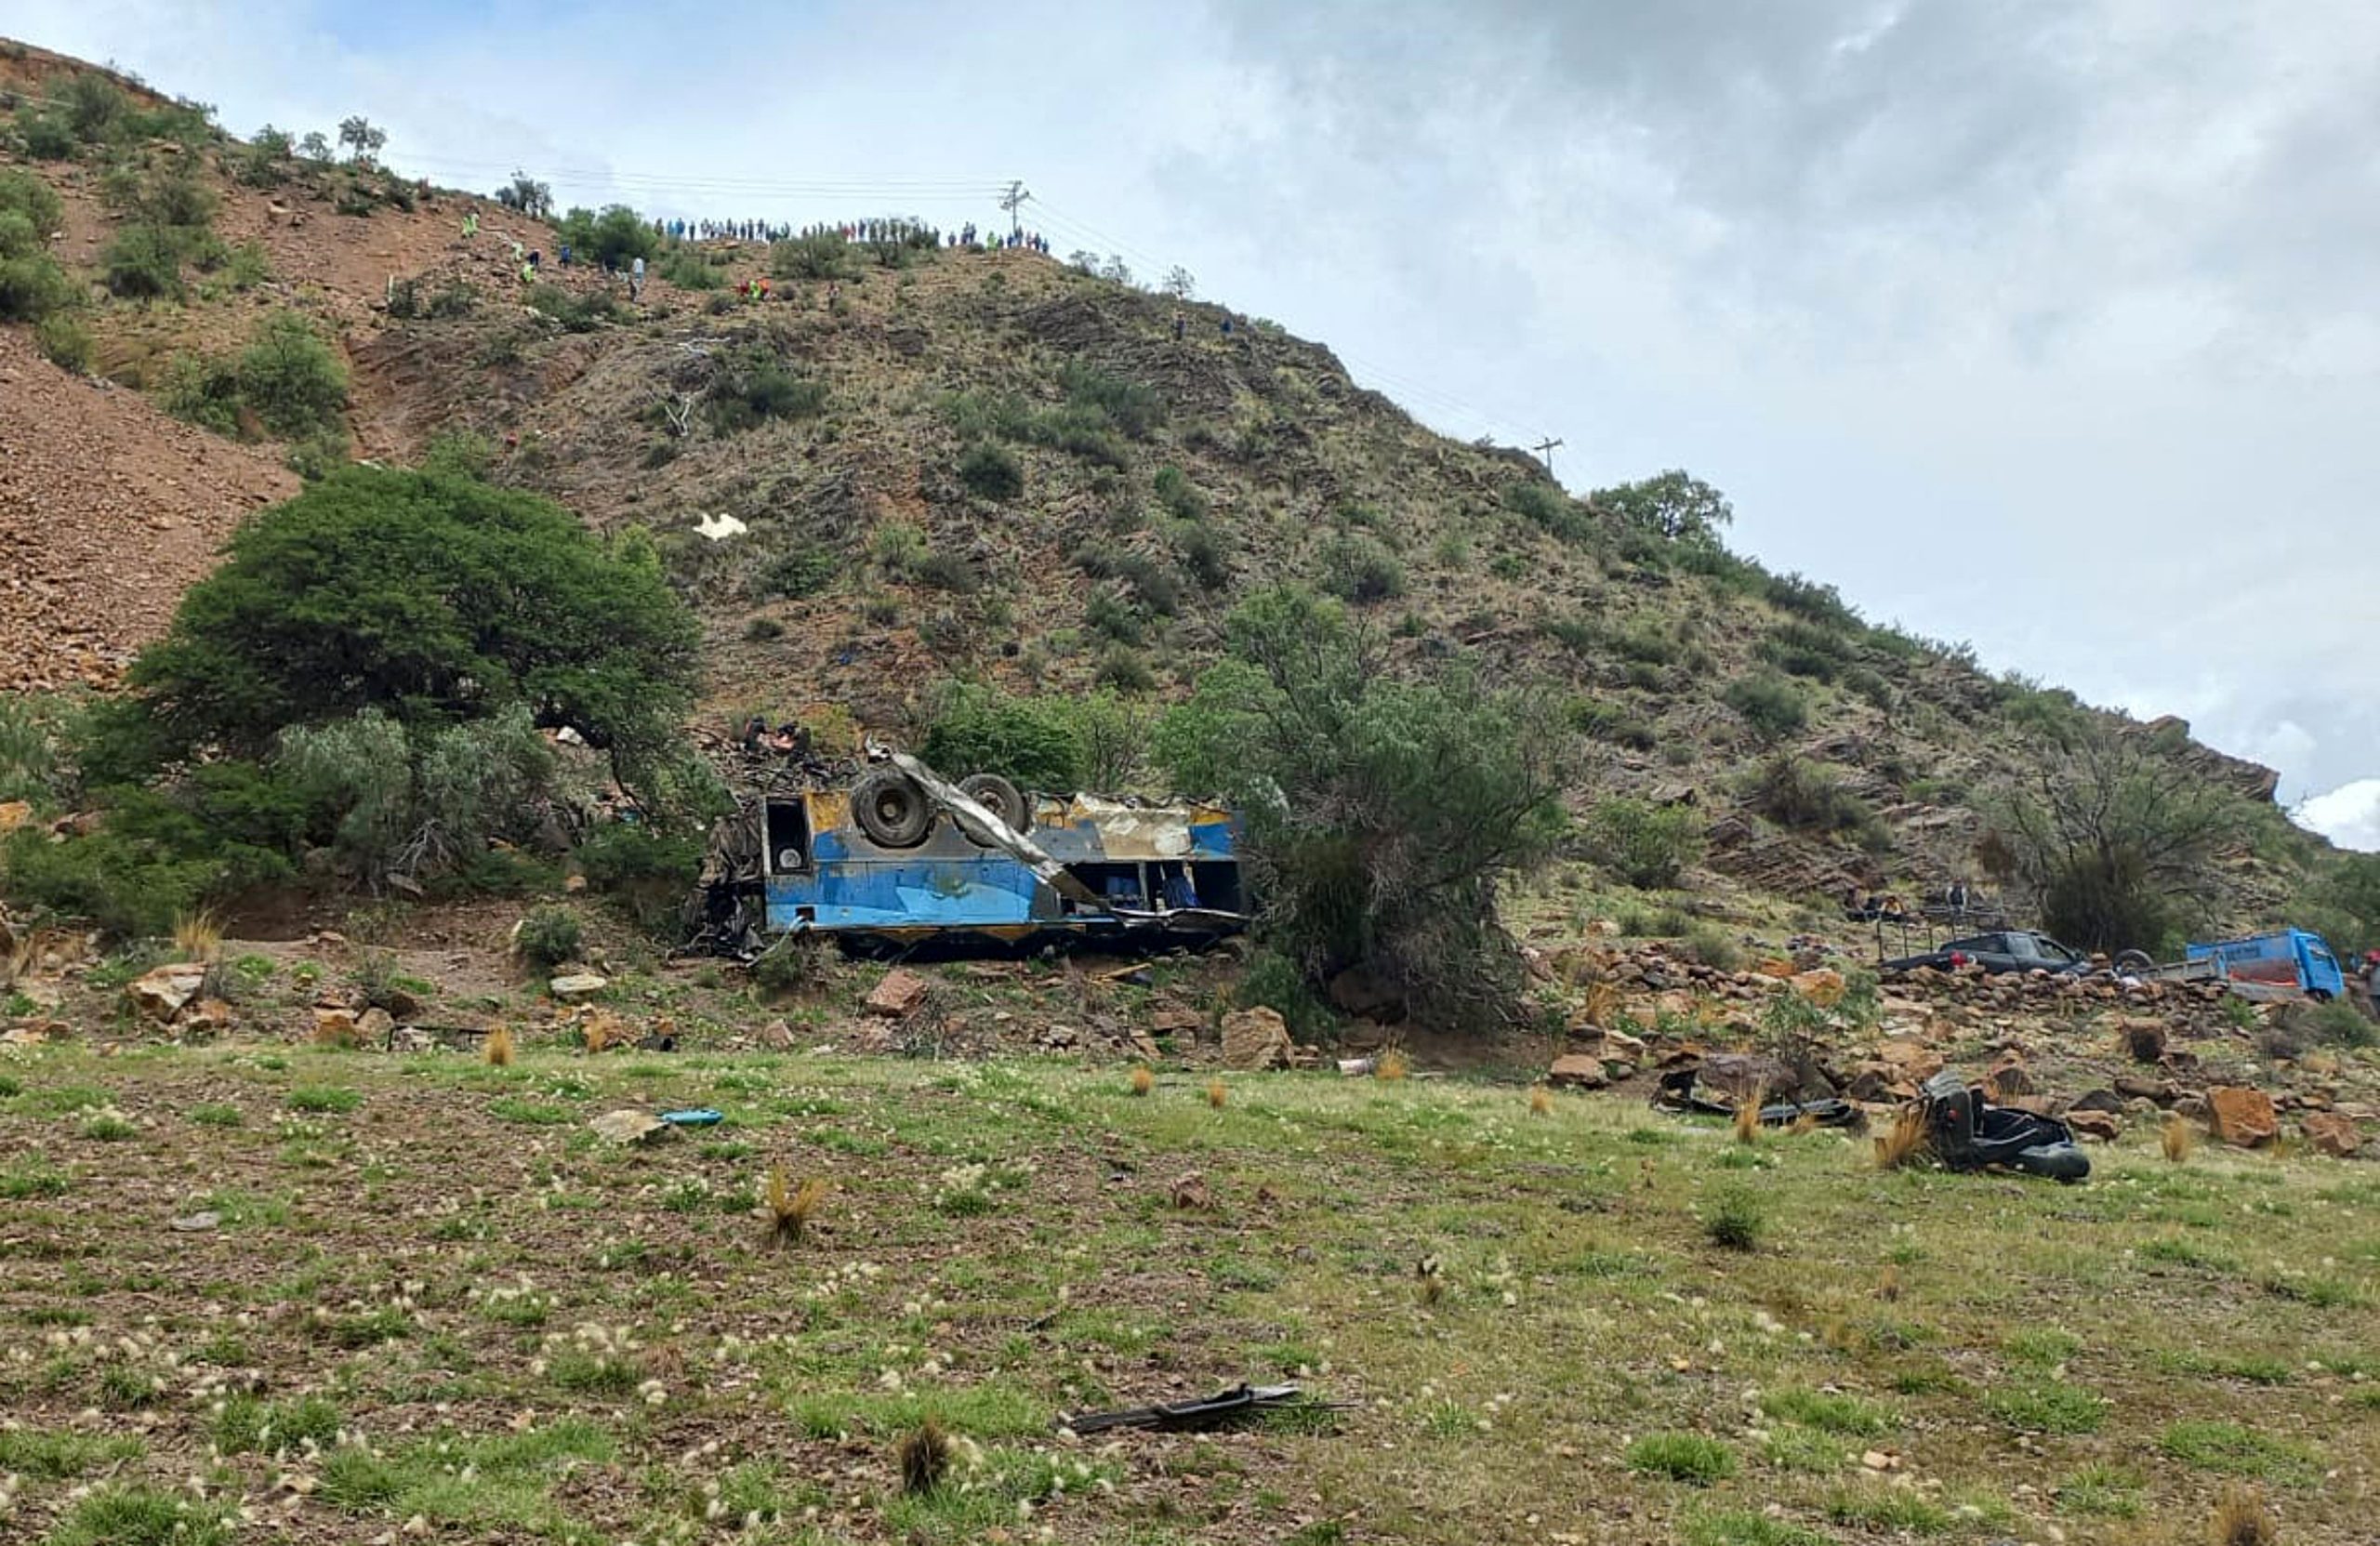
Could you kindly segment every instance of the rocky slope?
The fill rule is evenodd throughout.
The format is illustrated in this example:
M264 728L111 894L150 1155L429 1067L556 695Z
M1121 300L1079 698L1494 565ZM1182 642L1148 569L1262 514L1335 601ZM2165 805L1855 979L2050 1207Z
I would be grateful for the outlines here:
M1408 659L1466 651L1504 679L1554 683L1583 734L1574 802L1621 790L1703 811L1711 845L1694 905L1726 910L1830 901L1849 887L1925 892L1973 868L1977 794L2034 757L2012 710L2039 694L1992 680L1961 652L1861 624L1821 586L1691 555L1557 489L1518 451L1447 441L1352 380L1327 349L1215 305L1181 305L1025 253L939 252L882 263L859 251L842 278L778 278L761 302L733 292L770 265L758 244L707 245L678 272L718 284L685 290L656 275L640 304L583 266L524 287L509 243L556 253L554 231L469 194L435 190L359 207L338 168L297 162L280 187L246 188L225 174L237 147L223 141L182 155L220 196L218 233L260 250L268 275L240 290L202 287L182 306L93 300L94 381L69 381L7 334L0 517L24 580L0 591L0 685L103 678L145 637L240 513L295 486L266 447L240 446L171 422L143 395L177 350L227 349L268 311L298 309L337 336L353 371L350 424L360 456L406 459L457 430L486 436L498 479L554 495L600 528L648 527L708 628L710 714L835 703L894 734L912 725L927 688L948 675L1076 691L1104 681L1157 699L1184 686L1214 651L1215 623L1252 586L1298 577L1347 592ZM1831 772L1875 822L1818 832L1751 810L1744 785L1770 749L1722 699L1731 682L1783 669L1808 716L1787 747ZM60 256L87 265L113 229L96 165L0 155L58 186L70 211ZM2293 839L2238 856L2243 918L2286 895L2301 858ZM0 87L51 93L71 63L27 49L0 56ZM2193 747L2202 773L2270 810L2270 774ZM962 477L968 452L986 445L1015 458L1021 490Z

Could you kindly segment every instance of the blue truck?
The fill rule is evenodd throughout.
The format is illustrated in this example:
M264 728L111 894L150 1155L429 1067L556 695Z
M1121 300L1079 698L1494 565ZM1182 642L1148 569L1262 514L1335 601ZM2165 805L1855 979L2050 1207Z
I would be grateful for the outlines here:
M998 774L947 780L915 759L894 751L842 778L804 784L752 799L715 847L705 878L705 933L736 953L749 954L789 933L835 937L848 946L998 948L1064 938L1142 945L1194 944L1237 932L1248 921L1232 812L1195 802L1150 803L1085 795L1029 798Z
M2332 949L2320 934L2291 927L2239 939L2186 945L2186 963L2206 969L2241 988L2299 992L2317 1000L2330 1000L2345 991L2345 975Z

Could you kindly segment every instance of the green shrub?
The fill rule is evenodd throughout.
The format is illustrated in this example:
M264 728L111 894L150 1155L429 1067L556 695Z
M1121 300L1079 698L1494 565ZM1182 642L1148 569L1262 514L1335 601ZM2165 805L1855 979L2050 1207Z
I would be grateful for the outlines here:
M168 413L226 435L240 434L251 421L267 434L292 440L338 441L337 461L344 461L343 413L349 381L343 363L304 317L284 311L263 319L240 354L231 360L180 356L174 361L162 391Z
M1154 389L1108 375L1069 360L1062 368L1059 380L1072 404L1095 410L1107 421L1131 439L1145 440L1165 423L1165 404Z
M1627 1465L1633 1470L1703 1487L1733 1475L1738 1466L1735 1455L1725 1444L1704 1435L1687 1433L1656 1433L1642 1435L1628 1446L1623 1457Z
M1168 465L1159 469L1154 476L1153 489L1161 505L1179 520L1194 522L1203 522L1208 513L1209 504L1205 495L1194 485L1178 467Z
M1170 534L1185 570L1201 588L1210 591L1222 590L1230 583L1228 549L1222 536L1211 526L1183 520L1173 526Z
M1744 952L1724 928L1707 921L1694 921L1683 931L1683 943L1686 953L1701 965L1724 971L1738 971L1743 963Z
M1767 1224L1766 1212L1759 1198L1748 1190L1731 1187L1714 1195L1705 1208L1702 1223L1705 1235L1714 1244L1730 1250L1748 1252L1756 1249Z
M1566 704L1566 718L1573 729L1592 738L1639 750L1652 750L1659 742L1653 725L1626 706L1580 696Z
M494 466L496 447L491 438L468 429L453 429L441 431L431 437L421 455L419 470L435 475L479 480L484 480Z
M1847 631L1863 626L1858 613L1843 601L1835 587L1820 584L1795 574L1768 576L1764 588L1767 600L1780 610L1833 629Z
M26 154L35 160L44 161L66 160L73 156L78 147L73 129L61 113L20 108L17 118L19 132Z
M1882 1436L1895 1426L1890 1414L1881 1407L1853 1395L1822 1392L1805 1386L1791 1386L1765 1394L1761 1402L1763 1410L1770 1416L1829 1433L1863 1437Z
M1281 1015L1294 1039L1303 1043L1325 1041L1331 1037L1338 1017L1295 963L1278 952L1260 949L1251 957L1232 999L1240 1008L1269 1007Z
M625 313L610 294L602 291L577 292L554 284L542 282L530 284L522 295L522 304L560 324L566 333L588 333L608 323L619 322Z
M790 280L855 280L861 274L857 256L839 231L822 231L804 234L771 244L769 267L774 277Z
M775 418L796 419L814 416L824 411L828 394L824 383L794 377L764 347L751 346L734 353L725 363L721 379L711 388L706 409L715 435L733 435Z
M308 482L318 482L349 462L349 440L342 427L319 430L291 443L285 457L285 465Z
M790 933L781 936L748 966L749 980L766 995L784 996L813 992L832 982L837 952L831 940L816 934Z
M1985 1392L1981 1402L1986 1412L2016 1430L2057 1434L2078 1434L2096 1432L2103 1425L2108 1401L2081 1386L2055 1381L1992 1387Z
M678 288L694 292L715 291L723 288L725 281L719 269L713 266L700 251L679 245L664 256L654 270L658 276Z
M1736 712L1761 741L1773 744L1803 730L1807 722L1807 703L1799 690L1780 676L1765 673L1737 678L1723 694L1723 703Z
M927 762L952 779L985 772L1007 777L1025 789L1065 793L1087 787L1088 756L1081 721L1069 700L1059 696L1019 697L991 686L948 681L930 698L929 727L920 752Z
M642 928L654 933L675 932L684 904L699 875L703 852L701 840L694 836L658 833L647 823L609 823L598 828L575 851L576 861L590 885L611 897Z
M1016 456L1003 447L981 443L965 452L958 465L958 474L962 484L972 493L986 499L1004 500L1020 496L1025 487L1024 468Z
M1323 589L1342 600L1362 605L1402 596L1406 588L1405 575L1400 562L1378 540L1363 534L1341 533L1325 542L1319 556Z
M1700 857L1703 840L1701 824L1692 809L1684 805L1658 807L1637 799L1615 799L1598 804L1581 829L1582 849L1591 860L1631 885L1644 890L1674 887L1684 868Z
M1179 610L1183 596L1180 576L1165 562L1144 552L1089 545L1072 555L1075 564L1091 576L1119 581L1137 605L1157 615L1171 616Z
M18 256L26 251L46 249L51 235L61 229L65 213L62 199L42 179L25 171L0 168L0 219L14 216L23 223L14 235L0 235L0 257Z
M1093 679L1099 686L1129 694L1145 693L1153 689L1156 683L1154 674L1145 659L1135 650L1118 641L1101 655Z
M566 906L549 905L533 910L522 918L515 937L515 947L522 959L538 970L549 971L577 960L584 943L583 926L575 912Z
M112 237L100 255L101 274L108 290L117 297L135 299L178 297L182 292L181 271L187 244L174 233L152 225L126 225Z
M1868 804L1824 768L1801 759L1779 755L1765 760L1753 780L1750 796L1755 808L1780 824L1800 830L1849 835L1865 847L1889 841L1880 823Z
M756 581L760 595L798 599L820 593L833 582L842 566L842 555L829 547L804 543L787 550L761 570Z
M46 356L60 368L77 374L87 372L90 363L92 341L89 332L77 318L62 311L53 311L40 320L35 331L36 342ZM6 306L6 278L0 278L0 310Z
M1552 482L1525 481L1506 484L1501 499L1508 509L1567 543L1591 544L1597 533L1591 512Z

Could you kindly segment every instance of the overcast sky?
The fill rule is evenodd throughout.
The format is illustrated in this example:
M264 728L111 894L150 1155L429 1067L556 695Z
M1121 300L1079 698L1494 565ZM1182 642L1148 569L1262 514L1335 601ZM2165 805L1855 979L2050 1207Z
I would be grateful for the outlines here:
M2380 7L2357 0L2196 5L2189 0L1168 0L1163 4L875 0L866 4L307 4L285 0L5 0L0 32L138 71L157 86L218 104L227 127L324 127L360 111L390 131L389 160L443 181L493 188L517 163L576 203L624 199L654 212L808 218L899 211L995 223L991 187L1018 177L1056 250L1118 251L1145 278L1182 263L1207 295L1332 345L1358 376L1449 433L1565 441L1555 469L1578 490L1682 465L1733 496L1739 548L1835 584L1871 618L1976 644L1984 659L2144 715L2181 713L2207 741L2281 769L2283 797L2342 842L2380 849Z

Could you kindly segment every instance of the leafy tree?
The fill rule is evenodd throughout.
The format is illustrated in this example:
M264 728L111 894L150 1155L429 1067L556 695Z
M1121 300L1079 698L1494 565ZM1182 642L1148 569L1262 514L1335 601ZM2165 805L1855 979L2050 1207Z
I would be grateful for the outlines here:
M259 513L231 537L223 565L186 593L166 638L141 654L131 672L136 714L115 738L161 760L205 747L258 756L289 726L317 724L376 707L404 725L457 722L520 704L540 727L571 726L621 762L668 746L694 683L697 630L665 582L650 541L601 544L564 509L532 496L456 477L356 467L341 469L290 501Z
M1673 469L1648 479L1595 491L1589 496L1590 505L1620 520L1626 525L1675 541L1715 542L1720 530L1732 523L1733 511L1722 492L1682 470Z
M0 170L0 321L38 322L74 304L80 288L49 250L49 237L62 220L62 205L57 194L31 173Z
M2192 771L2177 755L2181 734L2097 724L2066 743L2044 743L2038 768L1986 802L1993 825L1984 852L2007 878L2033 891L2046 930L2069 945L2089 949L2158 951L2190 917L2212 909L2227 890L2218 861L2245 833L2239 799Z
M1192 698L1160 721L1156 750L1181 787L1218 792L1233 799L1247 824L1242 860L1259 905L1259 943L1290 959L1316 985L1346 968L1364 964L1402 991L1411 1011L1427 1021L1474 1028L1510 1021L1524 977L1516 947L1495 916L1499 883L1547 858L1564 826L1558 800L1560 739L1551 707L1532 694L1492 688L1462 663L1443 663L1418 679L1388 676L1382 641L1335 601L1288 587L1252 596L1226 622L1229 656L1202 675Z
M1162 292L1179 301L1188 301L1195 297L1197 286L1195 276L1184 267L1177 265L1169 270L1161 284Z
M378 153L388 141L386 132L372 125L362 115L354 115L342 120L338 126L337 135L338 143L349 151L352 160L365 165L376 165Z
M636 257L650 259L659 251L660 238L634 209L615 203L598 213L577 206L567 211L558 226L558 240L572 245L575 255L610 269L626 268Z
M496 190L493 196L500 205L536 219L549 218L554 208L550 185L535 179L517 168L507 186Z
M331 160L332 149L329 140L319 131L308 131L298 142L298 152L311 162L320 163Z

